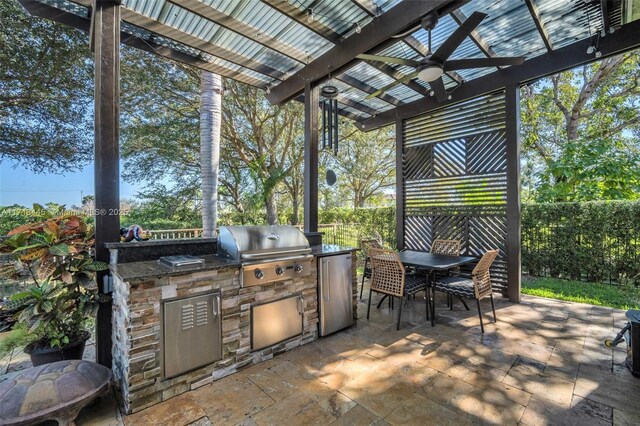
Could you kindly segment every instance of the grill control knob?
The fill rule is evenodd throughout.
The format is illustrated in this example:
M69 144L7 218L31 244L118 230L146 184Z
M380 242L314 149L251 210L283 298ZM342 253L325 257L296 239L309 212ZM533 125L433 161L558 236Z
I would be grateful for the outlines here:
M263 279L264 277L264 272L263 272L259 269L258 268L255 272L255 277L258 279Z
M304 269L302 265L298 264L296 264L294 268L295 272L297 273L301 273L303 270Z
M275 271L277 275L283 275L285 272L284 268L283 268L280 266L278 266Z

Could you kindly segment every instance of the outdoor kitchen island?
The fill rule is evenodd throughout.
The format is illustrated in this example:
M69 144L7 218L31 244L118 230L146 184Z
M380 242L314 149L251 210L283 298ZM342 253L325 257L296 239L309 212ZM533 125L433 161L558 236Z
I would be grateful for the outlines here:
M319 259L326 256L351 255L351 288L354 323L356 318L357 295L355 248L307 244L308 254L284 272L277 272L285 278L251 285L246 277L248 268L255 267L220 254L215 239L194 239L120 243L110 243L113 309L113 371L121 404L126 413L133 413L182 393L195 389L291 349L318 339L318 278L317 267ZM200 265L171 268L158 263L159 257L191 254L204 261ZM260 331L276 330L272 339L259 338ZM315 244L317 236L309 235L309 240ZM298 262L306 266L298 274ZM252 316L260 319L257 324L253 323Z

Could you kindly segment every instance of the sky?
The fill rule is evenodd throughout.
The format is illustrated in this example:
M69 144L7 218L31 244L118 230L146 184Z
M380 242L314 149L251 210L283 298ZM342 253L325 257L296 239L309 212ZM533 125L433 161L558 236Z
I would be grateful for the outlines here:
M6 206L16 204L29 207L34 203L45 204L50 201L70 207L73 205L80 206L82 197L88 195L94 195L93 163L87 165L82 170L75 173L55 174L38 174L17 165L9 160L1 160L0 165L0 206ZM133 185L120 180L120 198L135 198L136 193L142 189L142 185Z

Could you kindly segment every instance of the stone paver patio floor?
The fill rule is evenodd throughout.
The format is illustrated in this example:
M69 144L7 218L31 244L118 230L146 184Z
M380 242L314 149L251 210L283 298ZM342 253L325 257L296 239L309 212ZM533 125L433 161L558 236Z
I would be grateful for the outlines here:
M77 425L128 425L289 424L381 425L388 424L505 424L538 425L542 424L623 425L640 425L640 379L634 378L623 364L626 353L623 345L613 350L605 348L602 341L613 336L625 324L624 311L526 296L520 305L497 298L498 323L492 324L488 300L483 303L487 330L482 336L474 305L468 312L457 301L453 311L447 310L443 298L438 300L436 327L425 323L424 299L419 295L404 310L400 332L394 328L395 312L373 306L370 320L366 320L366 300L359 305L359 321L354 327L276 357L271 360L129 416L120 416L113 400L108 398L82 412Z

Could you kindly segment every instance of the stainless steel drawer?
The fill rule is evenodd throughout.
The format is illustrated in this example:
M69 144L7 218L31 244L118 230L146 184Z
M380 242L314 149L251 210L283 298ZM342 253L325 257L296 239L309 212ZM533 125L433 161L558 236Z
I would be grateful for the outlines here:
M220 299L219 293L209 293L202 295L164 302L163 307L163 369L165 378L174 377L185 372L213 363L222 358Z
M276 301L252 306L251 311L251 344L252 350L258 350L271 346L295 336L302 334L303 326L304 300L301 295L296 295Z

